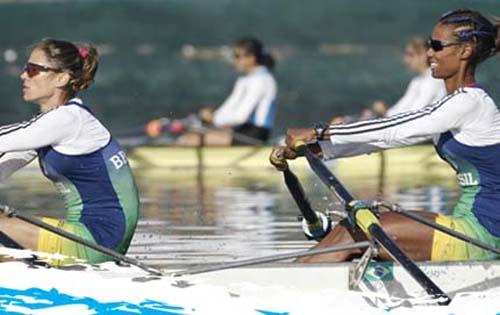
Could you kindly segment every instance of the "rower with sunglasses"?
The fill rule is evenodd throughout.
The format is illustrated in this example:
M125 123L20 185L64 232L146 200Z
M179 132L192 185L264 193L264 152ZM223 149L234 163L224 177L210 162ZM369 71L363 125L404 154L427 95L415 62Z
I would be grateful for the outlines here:
M500 113L491 97L475 81L476 67L500 51L499 27L477 11L469 10L456 10L443 15L433 29L428 52L433 77L444 79L448 94L440 100L418 110L401 113L390 117L342 125L332 125L326 129L289 129L287 133L287 147L276 147L271 154L271 163L282 168L282 157L293 159L299 154L292 149L299 140L316 144L316 152L326 158L336 158L356 155L409 145L432 139L439 155L456 171L458 184L462 187L462 194L450 217L419 210L419 215L500 249ZM449 260L496 259L497 255L464 242L393 212L386 212L379 215L382 226L413 260ZM350 231L338 224L316 247L322 248L353 241ZM347 260L354 252L347 251L300 259L301 262L334 262ZM381 252L381 259L391 259L386 253ZM359 202L352 205L354 209L363 203Z
M77 95L92 84L98 65L98 54L96 49L89 45L79 47L70 42L52 39L45 39L35 44L21 77L23 84L23 97L26 102L38 104L41 112L30 120L0 127L0 178L4 179L37 157L43 174L52 181L65 201L66 219L43 218L44 222L58 227L78 236L122 253L127 251L136 226L139 204L138 192L125 154L109 132ZM14 218L0 217L0 229L23 247L44 252L62 254L71 258L51 261L56 264L72 262L76 257L94 263L109 260L105 255Z
M187 132L178 138L177 144L190 146L209 145L247 145L264 144L269 140L273 128L276 109L277 84L271 71L275 65L274 59L259 40L254 38L243 38L234 44L234 66L236 71L244 75L238 78L230 95L218 109L205 108L201 110L195 119L186 119L173 122L178 123L185 121L191 124L198 119L198 126L201 120L204 132ZM168 118L152 120L145 128L147 134L152 137L160 136L166 129L189 130L190 125L183 129L172 124Z

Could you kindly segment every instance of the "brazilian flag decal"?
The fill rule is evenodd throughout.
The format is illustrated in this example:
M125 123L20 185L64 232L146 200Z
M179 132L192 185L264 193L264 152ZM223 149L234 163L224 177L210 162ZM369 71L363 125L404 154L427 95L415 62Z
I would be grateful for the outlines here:
M389 262L390 263L370 263L368 267L364 276L365 280L372 282L373 281L391 281L394 279L393 268L393 263Z

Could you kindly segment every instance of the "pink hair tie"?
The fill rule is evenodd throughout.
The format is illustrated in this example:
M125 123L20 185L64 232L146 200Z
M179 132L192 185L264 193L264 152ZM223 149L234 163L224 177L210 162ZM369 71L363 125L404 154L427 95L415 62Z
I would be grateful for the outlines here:
M83 59L87 58L87 57L89 54L89 50L86 48L79 48L79 54Z

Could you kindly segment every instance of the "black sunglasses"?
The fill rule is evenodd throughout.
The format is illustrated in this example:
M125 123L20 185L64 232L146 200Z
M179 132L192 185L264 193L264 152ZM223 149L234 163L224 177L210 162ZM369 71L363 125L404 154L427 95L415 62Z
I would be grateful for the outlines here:
M429 38L427 42L428 46L429 47L436 52L442 51L444 48L455 45L460 45L464 43L462 42L446 42Z
M233 55L234 60L235 59L239 59L247 55L244 54L236 53L233 54Z
M27 63L24 68L24 72L26 72L29 78L32 78L38 75L42 72L47 72L51 71L56 72L61 72L61 70L59 69L48 67L41 65L33 63Z

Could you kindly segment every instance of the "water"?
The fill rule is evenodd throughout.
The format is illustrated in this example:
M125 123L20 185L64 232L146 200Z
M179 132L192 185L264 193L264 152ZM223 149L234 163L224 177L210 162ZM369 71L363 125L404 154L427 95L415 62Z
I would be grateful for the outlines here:
M280 173L269 170L244 170L238 171L208 170L201 174L193 170L147 169L135 169L135 173L141 196L141 207L140 220L128 254L156 267L182 268L195 265L221 262L305 249L316 244L305 239L297 219L298 210L284 184ZM0 201L32 215L64 217L63 203L50 183L34 167L21 171L0 187ZM426 209L446 213L457 199L458 191L452 179L416 176L409 178L388 179L384 199L398 202L409 209ZM338 203L316 178L307 171L298 173L315 209L322 210L336 208ZM377 194L378 179L374 178L358 178L341 178L353 194L365 199L374 198Z

